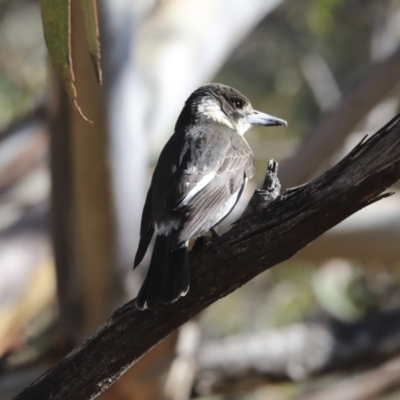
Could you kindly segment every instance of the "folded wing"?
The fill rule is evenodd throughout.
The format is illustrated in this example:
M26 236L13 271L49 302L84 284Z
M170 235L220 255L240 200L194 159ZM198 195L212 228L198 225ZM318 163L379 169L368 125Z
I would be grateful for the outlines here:
M165 208L186 215L177 239L179 245L185 242L202 231L207 222L223 205L235 196L235 200L232 204L233 207L243 188L245 181L254 175L254 162L251 150L243 138L236 134L232 137L225 137L223 141L215 141L212 146L207 146L208 153L200 154L186 154L186 161L181 178L175 187L171 191L165 202Z

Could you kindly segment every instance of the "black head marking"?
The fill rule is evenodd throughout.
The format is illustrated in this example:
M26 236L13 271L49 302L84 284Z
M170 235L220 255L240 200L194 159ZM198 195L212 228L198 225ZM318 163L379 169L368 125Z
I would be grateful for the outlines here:
M192 93L185 103L185 105L177 122L177 126L181 124L195 123L203 119L211 118L220 123L228 126L234 129L240 120L245 118L247 113L252 110L250 102L246 97L234 88L218 83L212 83L200 87Z

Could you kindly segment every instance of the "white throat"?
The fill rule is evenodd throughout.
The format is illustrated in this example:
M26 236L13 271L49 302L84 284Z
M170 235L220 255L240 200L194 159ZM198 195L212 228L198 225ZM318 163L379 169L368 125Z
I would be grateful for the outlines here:
M236 125L236 131L242 136L244 135L251 126L251 124L247 122L248 121L244 118L241 118Z

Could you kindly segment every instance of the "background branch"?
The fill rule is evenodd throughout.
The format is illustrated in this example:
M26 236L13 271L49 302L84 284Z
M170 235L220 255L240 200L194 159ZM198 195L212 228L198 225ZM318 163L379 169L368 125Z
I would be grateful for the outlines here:
M382 398L383 395L399 387L400 385L400 356L395 358L373 370L345 379L337 383L319 391L313 394L306 394L297 400L334 400L338 399L345 400L362 400Z
M368 71L363 80L343 97L339 104L323 117L313 133L299 147L294 155L282 163L280 178L284 188L300 184L307 180L320 164L335 151L339 149L348 135L371 109L387 96L400 80L400 46L392 55L378 63Z
M354 323L345 323L334 319L298 324L282 329L256 333L249 335L233 336L225 339L203 343L196 352L196 362L199 372L194 387L194 393L203 396L213 393L237 393L253 387L255 382L263 383L292 380L304 380L322 373L360 367L365 368L366 359L370 365L390 359L395 354L400 352L400 308L368 316Z

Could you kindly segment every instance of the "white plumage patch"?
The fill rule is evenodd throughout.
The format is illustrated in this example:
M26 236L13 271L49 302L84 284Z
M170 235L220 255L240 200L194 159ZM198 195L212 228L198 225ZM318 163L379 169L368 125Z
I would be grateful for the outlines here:
M167 223L159 223L161 224L155 223L155 231L157 235L159 235L168 236L174 229L177 230L179 226L180 221L178 220L172 220Z
M233 123L226 115L221 109L220 104L216 100L208 98L203 100L198 107L198 112L209 118L234 130L240 135L243 136L244 134L251 126L248 122L246 117L240 118L235 125Z
M247 118L242 118L238 121L236 129L238 133L242 136L244 135L247 130L251 127L251 124L247 122Z
M203 100L198 106L198 112L209 118L210 118L217 122L227 126L232 129L236 129L235 128L232 123L229 119L221 109L220 104L216 100L208 98Z
M187 204L190 199L192 198L207 185L212 181L216 174L217 173L213 172L203 176L203 178L189 191L187 195L183 201L183 204Z

